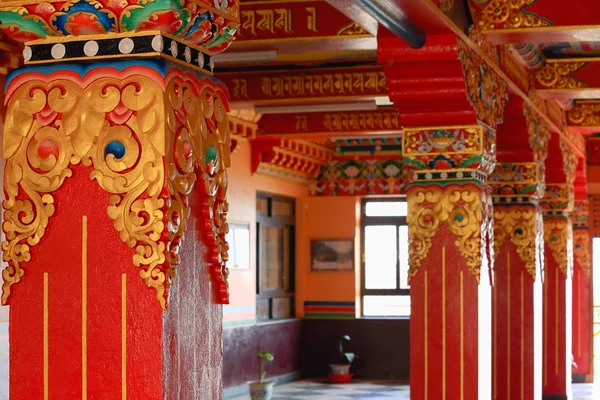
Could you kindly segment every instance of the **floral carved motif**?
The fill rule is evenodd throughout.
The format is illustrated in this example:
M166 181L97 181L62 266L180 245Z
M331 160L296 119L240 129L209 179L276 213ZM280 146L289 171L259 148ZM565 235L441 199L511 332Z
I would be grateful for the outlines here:
M590 239L591 241L589 231L585 230L573 230L573 251L574 257L586 277L589 277L591 272Z
M551 250L551 254L555 261L559 269L566 276L572 267L573 238L571 225L569 219L565 217L544 217L544 241L547 246Z
M210 262L215 277L219 300L227 303L226 277L227 245L225 241L227 204L226 197L227 183L225 167L229 165L230 144L227 99L223 88L208 78L200 80L177 69L171 70L163 82L157 82L152 70L140 75L125 70L120 74L109 68L98 73L100 77L84 88L79 80L63 78L63 73L40 80L34 77L14 90L9 97L4 142L4 154L6 161L4 232L7 240L2 244L4 260L9 263L3 272L4 280L2 302L7 303L11 285L20 281L24 274L22 264L30 259L30 247L39 243L54 212L54 193L72 173L71 166L81 164L94 167L90 177L112 195L107 206L107 212L122 240L135 251L133 262L147 286L156 290L156 297L163 308L167 307L168 288L175 272L173 266L179 263L179 249L189 212L188 197L199 174L202 178L206 195L204 207L211 251Z
M515 244L517 253L523 262L526 270L530 274L535 281L536 275L538 255L536 253L539 249L538 245L542 237L542 231L538 229L538 220L541 216L534 206L529 206L521 206L495 207L494 214L494 242L495 254L498 255L504 243L508 239Z
M451 184L445 187L431 185L425 186L412 186L407 192L407 199L409 212L407 220L409 228L409 278L415 277L423 260L427 255L432 246L432 241L442 224L447 224L449 229L456 237L455 243L460 253L465 259L468 268L479 283L482 252L482 227L485 221L483 204L491 203L483 189L474 185L459 185Z
M538 0L494 0L490 1L478 0L469 0L470 5L476 16L477 23L482 29L486 30L516 28L529 28L551 26L552 22L535 14L524 10Z
M495 130L498 124L502 122L505 106L508 99L508 86L504 80L493 70L474 52L469 48L467 44L458 38L458 51L466 81L467 89L467 95L472 106L474 107L478 120L488 125L491 129ZM497 61L497 54L495 57Z
M535 76L537 81L542 87L550 89L568 89L583 88L587 86L586 84L570 76L570 74L578 70L587 64L585 63L550 63L545 65L542 69L537 72Z

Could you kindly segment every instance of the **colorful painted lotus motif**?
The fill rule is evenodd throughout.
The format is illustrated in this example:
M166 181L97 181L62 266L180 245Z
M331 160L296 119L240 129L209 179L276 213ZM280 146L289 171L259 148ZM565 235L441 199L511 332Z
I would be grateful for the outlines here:
M133 32L142 31L157 31L177 37L190 44L204 47L215 53L225 50L233 40L239 21L239 1L227 0L93 0L47 1L41 0L33 3L29 1L11 2L7 5L0 6L0 29L8 36L17 41L26 42L50 37L91 35L96 34Z

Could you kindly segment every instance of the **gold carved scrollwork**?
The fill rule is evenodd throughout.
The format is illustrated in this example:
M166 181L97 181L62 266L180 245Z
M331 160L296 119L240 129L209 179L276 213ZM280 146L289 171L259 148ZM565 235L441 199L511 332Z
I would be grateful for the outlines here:
M441 224L447 224L450 230L456 237L455 245L464 258L469 269L479 282L481 262L482 198L481 189L475 186L451 186L446 188L436 187L415 187L407 193L407 197L409 212L407 221L409 228L409 279L416 275L423 259L427 256L432 245L432 240L437 233Z
M576 171L578 163L578 159L577 155L572 147L561 137L560 140L560 146L563 163L563 169L565 174L566 180L566 184L571 185L574 183L576 176Z
M586 63L548 63L544 68L537 72L535 76L538 82L544 87L550 89L567 89L582 88L587 86L586 84L569 75L586 65Z
M498 124L502 122L505 106L508 99L508 84L480 58L476 53L472 51L464 41L458 39L458 52L466 82L467 90L467 95L474 109L478 120L483 122L488 125L491 129L495 130ZM494 50L495 58L496 61L498 57Z
M600 103L581 103L577 102L573 108L568 113L568 117L570 125L581 126L600 126L600 116L598 115L600 112Z
M472 8L477 16L477 22L480 27L485 30L516 28L527 28L551 26L549 21L525 10L528 6L533 4L537 0L493 0L488 2L484 2L480 0L470 0Z
M25 84L21 87L6 117L4 140L4 156L6 160L5 189L7 198L3 204L5 209L3 229L6 234L6 241L2 242L3 258L9 265L2 271L3 281L2 303L6 304L11 285L20 281L24 273L22 263L30 260L30 247L38 244L45 232L49 219L54 213L54 199L51 193L61 187L65 179L73 174L69 167L72 162L79 162L92 145L93 135L84 125L77 107L83 96L82 90L76 85L68 81L58 81L48 85L39 81ZM48 154L38 152L39 146L50 149ZM44 113L45 118L33 118L33 115ZM61 116L60 123L55 123L59 112Z
M29 248L39 242L54 211L52 192L56 191L72 173L70 166L81 163L93 167L90 177L111 195L107 210L121 239L135 251L133 262L147 286L155 289L157 298L164 309L167 305L167 291L174 273L173 266L179 263L179 247L185 228L185 221L190 213L188 200L199 170L205 184L206 202L204 206L210 238L212 267L219 282L226 285L227 233L226 168L230 163L229 155L230 141L226 101L223 93L208 79L191 81L173 73L165 87L146 76L106 77L96 80L84 89L70 80L32 81L18 88L9 102L4 140L6 164L4 229L7 239L2 246L8 267L2 272L4 280L2 302L7 303L11 285L18 282L24 274L20 264L30 259Z
M591 272L590 242L590 236L588 230L573 230L573 248L574 258L576 259L579 266L587 278L589 277Z
M503 244L508 239L515 244L517 253L523 262L526 270L532 277L535 281L536 277L537 244L539 240L538 236L541 236L542 232L537 230L538 226L538 213L534 207L527 207L511 206L509 207L497 207L494 212L494 242L495 254L498 255Z
M572 231L569 219L567 218L544 218L544 241L550 250L553 257L559 269L563 274L567 275L572 265Z

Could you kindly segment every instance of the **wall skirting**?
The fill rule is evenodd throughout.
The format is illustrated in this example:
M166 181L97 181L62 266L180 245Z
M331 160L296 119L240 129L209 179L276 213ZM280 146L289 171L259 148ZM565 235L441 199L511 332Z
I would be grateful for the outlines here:
M232 387L225 388L223 392L223 400L227 400L235 398L249 393L249 389L247 383ZM301 375L302 374L298 371L286 374L271 378L266 380L275 382L276 387L277 386L292 382L300 379Z

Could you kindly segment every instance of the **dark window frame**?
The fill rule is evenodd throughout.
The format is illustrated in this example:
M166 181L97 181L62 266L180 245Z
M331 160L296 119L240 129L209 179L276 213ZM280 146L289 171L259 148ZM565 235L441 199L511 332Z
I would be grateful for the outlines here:
M295 230L296 214L296 202L294 198L262 192L257 192L256 200L267 200L267 212L259 211L257 206L256 215L256 294L257 302L261 300L268 300L269 308L268 319L260 319L259 322L274 321L279 319L292 318L295 316L295 288L296 234ZM261 290L261 280L263 272L261 266L261 244L264 239L261 234L261 227L266 227L289 228L289 289L281 289ZM289 298L290 304L290 316L283 318L274 318L273 311L273 299L279 299L282 298ZM273 202L286 203L291 206L291 216L278 215L273 213ZM282 287L286 272L282 266ZM283 239L279 251L283 253Z
M398 256L396 260L396 265L397 277L395 289L366 289L366 257L365 252L366 242L366 226L386 226L395 225L397 233L400 226L407 226L407 216L366 216L366 204L376 202L380 203L389 202L406 202L406 198L395 197L391 198L372 198L365 198L361 199L360 231L361 259L361 291L360 296L362 317L371 318L376 316L364 316L364 296L410 296L410 288L401 288L400 253L400 247L399 240L396 240L396 253ZM407 318L399 316L391 316L391 318ZM390 317L381 317L385 319Z

